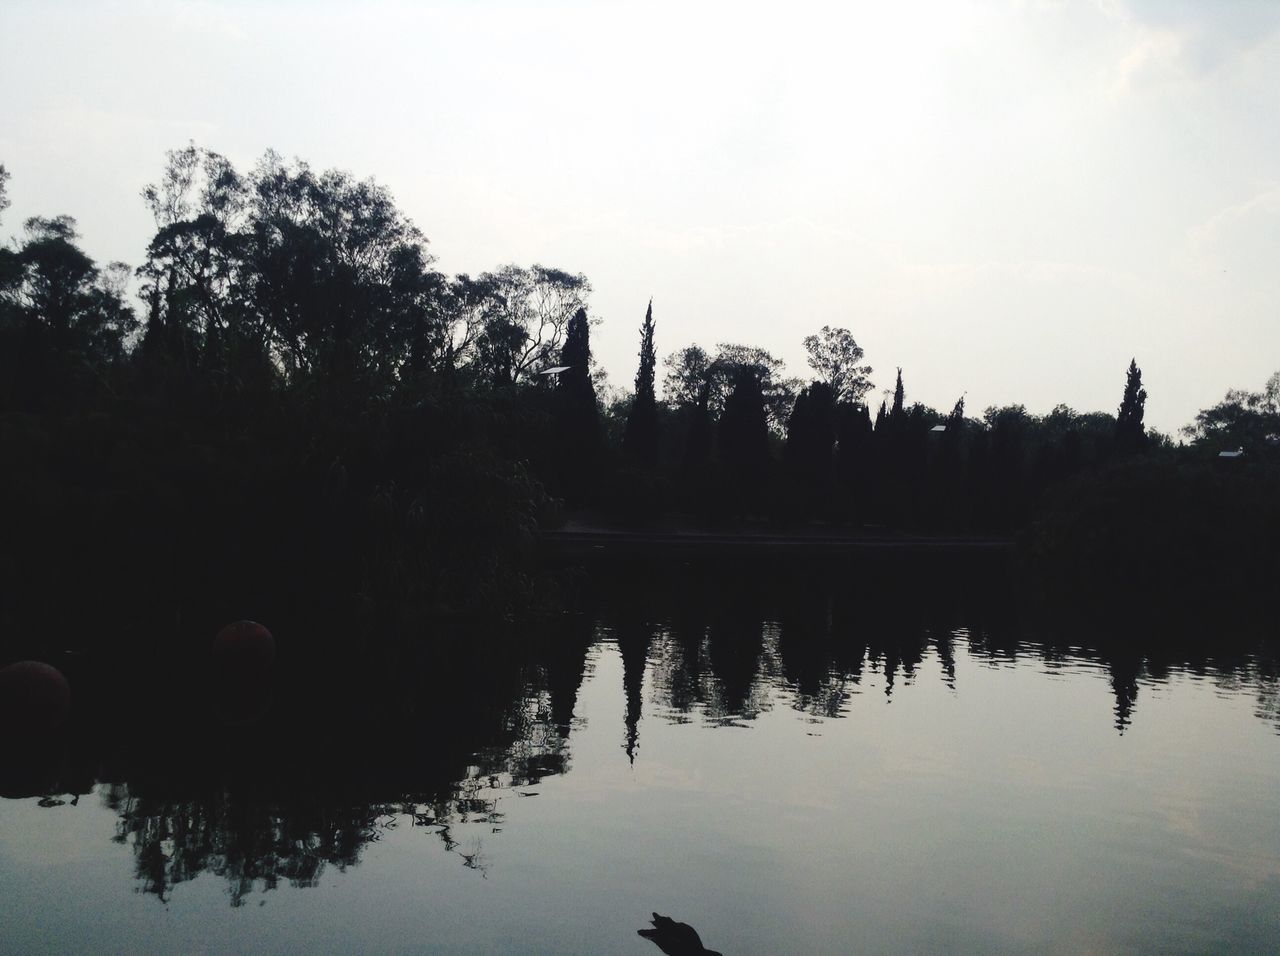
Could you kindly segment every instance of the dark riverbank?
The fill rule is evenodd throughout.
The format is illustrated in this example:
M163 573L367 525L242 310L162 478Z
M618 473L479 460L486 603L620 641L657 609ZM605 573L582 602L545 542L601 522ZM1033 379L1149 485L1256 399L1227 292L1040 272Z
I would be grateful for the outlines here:
M1013 547L1013 538L1005 536L918 534L885 529L791 528L765 528L745 526L714 528L668 522L653 528L630 528L593 521L572 520L558 528L541 530L537 536L540 555L552 561L585 560L619 557L685 557L832 558L901 553L920 555L1007 554Z

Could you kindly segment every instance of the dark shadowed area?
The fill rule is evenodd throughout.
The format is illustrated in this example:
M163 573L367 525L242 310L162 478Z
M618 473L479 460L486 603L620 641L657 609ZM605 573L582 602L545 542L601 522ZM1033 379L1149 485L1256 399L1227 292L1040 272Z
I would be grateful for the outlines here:
M576 573L563 610L435 636L384 633L381 658L313 653L323 620L277 626L279 655L266 699L252 700L199 660L122 670L97 653L64 660L77 705L71 722L16 761L11 741L0 810L0 874L7 940L19 951L261 949L282 952L657 952L640 930L665 927L663 952L1142 952L1269 951L1280 914L1280 671L1271 622L1124 624L1045 619L1008 601L1005 558L895 555L818 562L618 559ZM659 920L658 913L695 929L700 948Z

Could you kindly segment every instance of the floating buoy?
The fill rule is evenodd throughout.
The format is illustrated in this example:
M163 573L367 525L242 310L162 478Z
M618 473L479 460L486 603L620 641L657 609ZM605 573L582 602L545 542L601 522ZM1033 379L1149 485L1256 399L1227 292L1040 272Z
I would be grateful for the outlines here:
M276 640L267 628L253 621L243 620L228 625L220 630L213 640L213 660L224 673L241 676L257 676L265 674L274 662L276 654Z
M41 733L53 730L65 723L71 712L71 688L65 677L57 668L43 662L27 660L17 662L0 669L0 730L8 734Z

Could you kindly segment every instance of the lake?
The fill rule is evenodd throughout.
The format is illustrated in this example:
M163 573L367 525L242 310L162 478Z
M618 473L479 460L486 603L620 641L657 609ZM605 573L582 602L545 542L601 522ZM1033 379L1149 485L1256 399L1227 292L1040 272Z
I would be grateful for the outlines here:
M1280 935L1280 688L1274 642L1265 634L1046 627L1001 613L981 570L941 570L892 584L896 572L706 574L694 565L654 574L633 567L579 581L570 612L544 614L490 640L469 634L385 652L362 643L358 668L313 668L283 629L280 682L262 712L229 719L206 675L132 680L83 664L73 729L6 782L0 806L0 939L6 952L659 953L638 934L654 911L694 925L707 947L725 953L1275 953Z

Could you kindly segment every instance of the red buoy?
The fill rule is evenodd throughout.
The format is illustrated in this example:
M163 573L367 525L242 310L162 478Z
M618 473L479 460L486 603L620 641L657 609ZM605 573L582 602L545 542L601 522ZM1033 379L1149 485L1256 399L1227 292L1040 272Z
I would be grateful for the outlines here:
M0 728L7 733L41 733L55 729L65 723L71 712L71 688L64 675L56 668L46 663L28 660L16 662L0 669Z
M269 670L275 659L276 645L274 637L266 627L253 621L243 620L228 625L220 630L213 640L213 656L215 662L225 673L248 677L263 675Z

